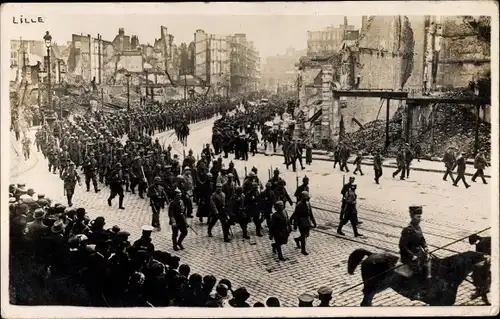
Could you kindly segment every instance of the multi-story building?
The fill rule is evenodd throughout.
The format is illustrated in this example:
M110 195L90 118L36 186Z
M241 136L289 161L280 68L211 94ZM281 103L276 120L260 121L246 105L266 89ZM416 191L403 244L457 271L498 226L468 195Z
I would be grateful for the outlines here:
M339 52L346 32L355 30L355 26L351 25L348 25L347 17L344 17L344 24L339 25L338 27L330 26L323 30L315 31L308 31L307 50L307 56L317 56L333 54Z
M297 74L297 69L295 65L300 58L306 54L306 50L302 50L298 51L293 48L288 48L285 54L283 54L267 57L264 64L262 65L260 85L262 89L268 90L276 93L279 87L281 91L286 86L289 90L292 86L292 83L296 88Z
M11 40L11 46L10 65L13 67L18 66L22 67L24 65L32 64L36 64L36 61L29 61L32 60L38 60L42 61L44 56L46 55L46 49L44 41L28 40L21 40Z
M260 75L260 59L259 54L256 50L252 42L247 41L246 34L239 33L232 36L228 37L230 44L231 51L230 60L230 72L231 92L236 93L246 93L258 90Z
M227 94L231 83L230 79L231 73L231 66L230 62L231 56L230 45L228 40L228 36L215 35L206 33L202 30L197 30L194 36L194 75L204 81L212 87L212 93L222 95Z

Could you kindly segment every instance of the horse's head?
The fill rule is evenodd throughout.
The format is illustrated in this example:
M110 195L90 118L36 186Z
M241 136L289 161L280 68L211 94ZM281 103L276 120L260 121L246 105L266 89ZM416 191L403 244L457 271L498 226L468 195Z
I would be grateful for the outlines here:
M462 280L470 273L475 265L487 259L487 255L473 251L468 251L455 255L446 258L441 261L441 265L445 267L447 275L455 277Z

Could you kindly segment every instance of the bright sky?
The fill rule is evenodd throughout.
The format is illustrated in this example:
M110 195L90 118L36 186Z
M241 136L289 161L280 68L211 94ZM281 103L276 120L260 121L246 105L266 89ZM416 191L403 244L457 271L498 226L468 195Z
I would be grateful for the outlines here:
M343 23L343 15L273 15L221 15L220 11L217 15L200 15L142 14L126 14L116 15L102 14L86 14L85 10L81 10L79 14L69 14L61 10L55 11L51 13L30 14L26 11L21 11L24 17L33 17L42 16L45 24L17 25L9 31L9 37L34 40L42 38L48 29L55 42L63 44L71 40L71 34L90 34L95 38L99 32L105 40L112 41L120 27L125 28L125 35L137 35L141 44L149 43L153 44L155 38L160 38L160 25L166 26L170 34L174 35L175 44L194 41L194 32L198 29L202 29L209 33L220 35L227 35L235 33L246 33L248 40L253 41L262 58L273 55L284 53L288 47L293 47L298 50L306 48L307 30L320 30L331 25L337 26ZM348 17L348 22L358 28L361 23L361 16L356 17ZM8 22L12 24L12 16Z

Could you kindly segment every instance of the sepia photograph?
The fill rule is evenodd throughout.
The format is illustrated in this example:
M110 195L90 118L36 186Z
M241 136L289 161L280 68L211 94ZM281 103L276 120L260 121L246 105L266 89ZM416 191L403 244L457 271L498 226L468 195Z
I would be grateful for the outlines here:
M144 317L241 317L429 315L499 315L499 206L498 3L486 1L380 2L224 3L62 3L2 5L2 108L2 212L1 216L2 318Z

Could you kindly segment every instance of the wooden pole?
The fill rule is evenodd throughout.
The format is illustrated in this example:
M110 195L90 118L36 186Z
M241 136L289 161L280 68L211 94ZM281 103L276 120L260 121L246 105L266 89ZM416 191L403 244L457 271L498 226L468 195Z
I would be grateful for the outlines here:
M389 146L389 126L390 108L390 100L391 99L387 98L386 107L386 123L385 134L386 132L385 141L385 149L387 150Z
M475 135L474 152L474 156L476 156L479 150L479 136L480 118L480 105L477 105L476 108L476 116Z
M436 104L434 102L431 106L431 135L430 148L430 152L432 156L434 153L434 131L435 113L435 108Z

